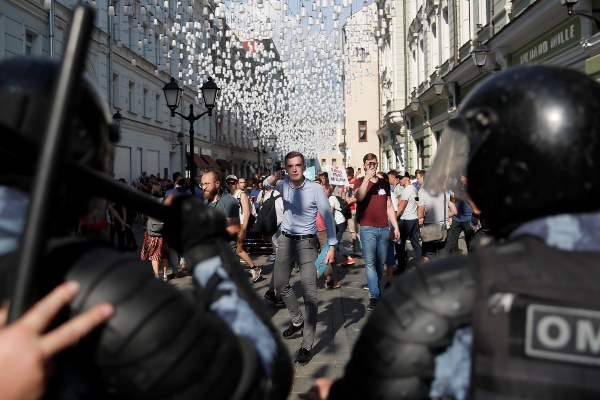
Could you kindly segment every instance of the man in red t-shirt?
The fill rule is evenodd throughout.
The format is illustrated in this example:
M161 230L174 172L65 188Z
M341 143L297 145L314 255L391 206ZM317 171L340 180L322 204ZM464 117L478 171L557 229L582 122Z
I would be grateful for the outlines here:
M389 183L383 179L379 179L376 175L378 164L376 154L368 153L363 158L365 177L359 186L355 186L355 194L358 209L360 228L360 237L365 265L365 271L370 294L370 302L367 307L367 311L373 310L380 297L379 283L382 275L382 267L385 262L390 235L388 221L390 221L394 230L394 241L399 240L400 235L394 209L391 200Z
M347 220L348 224L348 230L351 234L352 246L352 251L355 255L359 253L361 249L359 237L359 230L360 228L356 219L356 201L355 192L362 182L354 176L354 167L347 167L346 170L347 177L350 185L347 190L346 195L346 200L349 205L352 214L351 218Z

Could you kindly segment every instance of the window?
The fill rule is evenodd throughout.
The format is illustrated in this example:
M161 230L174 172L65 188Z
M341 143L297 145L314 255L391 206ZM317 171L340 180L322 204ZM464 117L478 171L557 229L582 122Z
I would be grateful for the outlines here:
M422 139L417 139L419 140L415 140L416 154L416 169L420 169L424 168L424 140Z
M135 92L135 83L130 81L129 83L128 100L128 110L131 112L135 112L134 108Z
M321 159L321 165L326 165L326 159Z
M119 75L117 74L113 74L113 78L111 83L112 87L112 93L113 99L112 97L113 106L120 106L121 103L119 89L119 83L118 85L119 79Z
M358 124L359 142L366 142L367 140L367 121L359 121Z
M143 116L147 117L148 116L150 115L149 109L150 105L149 97L149 93L148 89L144 88L143 91Z
M161 104L161 100L160 95L157 94L155 97L155 118L157 121L158 122L162 122L161 113L159 112L159 108Z
M34 37L31 33L27 32L25 34L25 50L24 52L26 56L29 56L33 54L34 41Z
M337 167L337 160L338 159L334 158L332 160L332 166Z
M126 25L128 29L128 46L130 49L134 49L135 28L137 27L137 19L134 19L133 14L129 16L127 16L127 25ZM134 25L135 22L135 27Z

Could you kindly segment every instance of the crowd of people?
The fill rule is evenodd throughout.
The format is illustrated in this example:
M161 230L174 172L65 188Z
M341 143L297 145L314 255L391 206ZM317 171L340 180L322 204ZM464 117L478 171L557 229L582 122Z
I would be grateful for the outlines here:
M302 153L291 152L286 157L285 168L269 176L240 177L214 169L205 170L199 177L200 183L194 195L224 215L231 249L247 268L252 283L260 280L262 270L244 247L244 242L264 202L271 196L276 196L277 232L263 238L272 245L272 253L268 259L273 265L273 273L264 298L271 301L275 308L288 308L293 324L281 334L286 340L301 331L305 334L295 362L303 365L311 360L317 309L317 289L314 262L321 250L327 249L324 288L339 289L343 283L334 279L333 266L338 265L343 268L354 266L356 257L362 257L369 300L366 310L373 311L384 292L391 289L394 276L402 274L422 262L459 252L457 239L463 234L468 250L471 239L478 228L478 209L466 195L466 179L463 175L458 192L446 191L433 195L422 188L427 171L419 169L411 176L408 171L380 171L376 154L364 155L361 176L355 177L353 167L346 167L348 185L332 185L326 172L321 172L312 182L304 177L306 166ZM149 261L156 278L167 281L169 264L173 272L171 278L187 275L186 260L163 238L162 229L170 221L161 221L114 202L107 201L101 230L82 217L78 227L78 235L106 239L121 252L134 251L141 247L140 258ZM158 202L164 203L169 197L192 196L189 180L176 171L171 178L142 175L131 184L133 188L146 193ZM305 307L304 314L299 308L296 295L288 283L293 270L300 274ZM425 225L435 225L444 232L442 237L430 241L420 233ZM143 242L138 246L131 228L135 220L143 229ZM350 242L349 249L342 245L342 239L348 229ZM352 214L349 218L342 213L342 203L346 203ZM409 248L415 256L409 260ZM119 183L128 184L123 178Z
M247 267L253 283L259 281L262 271L244 247L244 242L256 219L257 211L270 196L284 194L276 203L279 229L274 234L263 239L272 243L272 253L267 260L274 263L274 272L264 297L272 302L278 308L286 307L286 295L291 308L293 324L282 336L286 339L304 327L304 319L287 285L289 277L288 269L304 276L303 287L304 296L313 306L305 312L313 318L317 289L307 289L314 284L312 277L313 267L303 274L301 266L308 263L295 253L283 255L280 248L281 237L298 236L317 239L316 251L320 251L334 240L328 237L326 217L333 219L335 241L333 257L329 258L323 274L326 288L339 289L342 283L335 281L332 264L347 267L355 265L355 256L364 258L366 286L370 301L365 310L372 311L379 301L383 292L391 289L394 275L400 275L422 262L456 253L463 253L458 246L459 236L463 235L468 253L471 239L480 228L479 217L480 211L466 194L466 176L462 176L456 193L450 190L441 192L434 196L422 188L427 171L418 168L412 176L407 170L380 171L377 156L370 153L364 156L360 176L355 177L353 167L346 167L348 185L331 185L326 171L315 177L314 182L321 186L328 204L327 211L310 209L308 201L301 202L301 209L288 211L291 220L284 224L286 194L269 180L289 175L287 167L271 176L238 177L234 175L223 176L221 171L214 169L205 170L200 177L200 191L196 191L196 196L225 215L232 249ZM144 235L141 254L142 260L151 260L155 276L168 281L167 270L170 262L174 278L187 273L185 262L151 226L156 221L142 216ZM162 203L168 196L191 195L189 179L176 172L172 179L142 175L131 187L147 192ZM118 248L121 252L138 248L131 233L131 222L136 214L134 210L113 211L122 207L108 202L107 216L115 215L110 223L111 244L114 230L119 236ZM425 225L439 226L442 236L431 240L420 233ZM297 152L300 161L295 170L297 185L303 187L305 166L303 156ZM340 200L348 203L352 214L349 219L342 214ZM304 355L309 355L313 339L309 337L302 345ZM351 244L348 249L341 244L343 236L348 229ZM278 274L282 277L277 291L276 284ZM312 322L307 333L315 329ZM385 284L381 281L385 271ZM414 256L409 258L409 249Z
M83 388L98 396L120 393L143 398L287 398L291 384L291 361L280 340L303 335L293 363L304 366L312 360L318 312L316 259L324 254L326 289L337 289L344 283L333 281L332 262L349 269L358 257L364 258L370 315L362 329L344 373L335 381L319 378L308 392L299 395L303 399L416 398L494 398L595 399L600 391L600 373L597 367L598 335L597 261L600 253L600 216L595 199L600 192L600 175L594 163L600 158L600 115L599 84L577 71L554 67L515 67L494 76L470 92L449 124L433 166L427 171L380 171L377 155L368 152L356 177L352 168L346 168L349 186L333 187L324 173L314 181L307 179L304 155L293 150L286 155L284 169L256 179L258 183L247 189L247 180L211 168L202 174L198 192L178 173L171 179L144 175L131 184L157 203L164 203L173 220L159 220L118 201L93 199L92 190L65 196L72 182L61 180L52 202L58 204L45 239L64 239L65 217L80 218L69 225L78 237L112 244L114 250L77 240L36 249L48 253L50 268L38 268L39 291L30 309L9 323L9 305L16 288L14 261L20 259L19 247L33 234L25 230L30 199L36 192L31 171L24 168L19 180L5 174L0 189L0 212L3 218L0 299L0 392L9 399L41 398L53 372L66 379L56 384L74 396ZM260 279L261 270L242 249L245 236L269 196L281 196L276 208L278 230L272 235L274 271L266 298L286 307L291 320L289 327L277 335L249 287ZM71 140L82 140L88 133L102 142L97 146L73 146L90 151L89 157L68 156L101 172L108 120L105 115L93 124L90 115L76 115ZM37 76L27 62L12 69L10 89L0 85L5 97L20 93L29 100L45 96L45 104L54 99L43 90L56 75ZM193 301L159 280L167 280L167 264L173 256L181 268L189 260L197 286ZM181 319L176 313L159 314L166 303L186 310L180 344L165 334L165 321ZM122 254L140 249L140 259L150 261L155 278L135 272L136 265L126 264ZM19 140L32 140L38 146L40 129L12 124L4 128ZM451 257L461 233L477 257ZM295 269L300 276L303 310L289 280ZM149 386L147 381L159 367L181 367L176 374L165 373ZM94 330L91 341L81 340L84 358L64 352ZM131 230L135 218L144 228L144 240L139 246ZM562 181L576 176L581 185L549 186L550 179ZM86 370L97 358L106 362L100 375ZM18 159L18 147L3 141L7 156ZM240 279L239 258L248 265L249 282ZM494 235L495 243L480 247L481 232ZM344 249L339 242L348 228L352 249ZM53 386L48 398L73 398L59 395ZM392 285L393 275L403 275L398 285ZM342 216L347 202L352 216ZM144 330L136 327L141 315ZM409 242L415 259L409 260ZM382 285L384 266L388 279Z

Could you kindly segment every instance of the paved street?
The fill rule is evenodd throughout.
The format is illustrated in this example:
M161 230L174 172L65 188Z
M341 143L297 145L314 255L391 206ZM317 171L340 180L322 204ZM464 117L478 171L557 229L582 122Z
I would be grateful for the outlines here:
M367 284L364 272L364 261L362 257L354 257L355 265L348 267L334 266L334 279L341 284L341 289L326 289L324 276L318 279L318 302L319 308L316 338L313 348L313 358L310 363L304 366L294 366L295 377L289 399L298 399L298 393L306 391L317 377L325 377L333 379L341 376L352 349L368 316L366 309L369 299L368 292L362 288ZM286 309L275 309L271 302L262 298L268 287L274 264L268 261L268 256L250 254L256 265L262 269L262 278L253 285L256 293L261 299L277 331L282 332L290 325L291 319ZM301 335L297 335L298 337L285 341L292 360L302 341ZM299 298L303 310L299 274L292 272L291 284ZM170 284L183 288L191 284L191 276L169 280ZM343 245L349 246L349 234L344 234ZM385 271L382 280L382 288L386 280ZM141 231L136 232L141 244ZM464 240L458 242L464 249Z

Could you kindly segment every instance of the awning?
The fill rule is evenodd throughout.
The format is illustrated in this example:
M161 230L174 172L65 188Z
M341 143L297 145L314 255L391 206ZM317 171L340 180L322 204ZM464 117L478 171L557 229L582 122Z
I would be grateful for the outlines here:
M207 155L202 155L202 157L206 162L209 166L210 168L214 168L218 170L221 170L221 167L211 156Z
M222 170L227 170L230 168L231 164L229 161L222 159L217 159L216 161L220 166Z
M210 168L210 166L199 154L195 153L194 154L194 159L197 169L204 170ZM188 158L188 164L190 160L190 158L189 153L186 153L186 154Z

